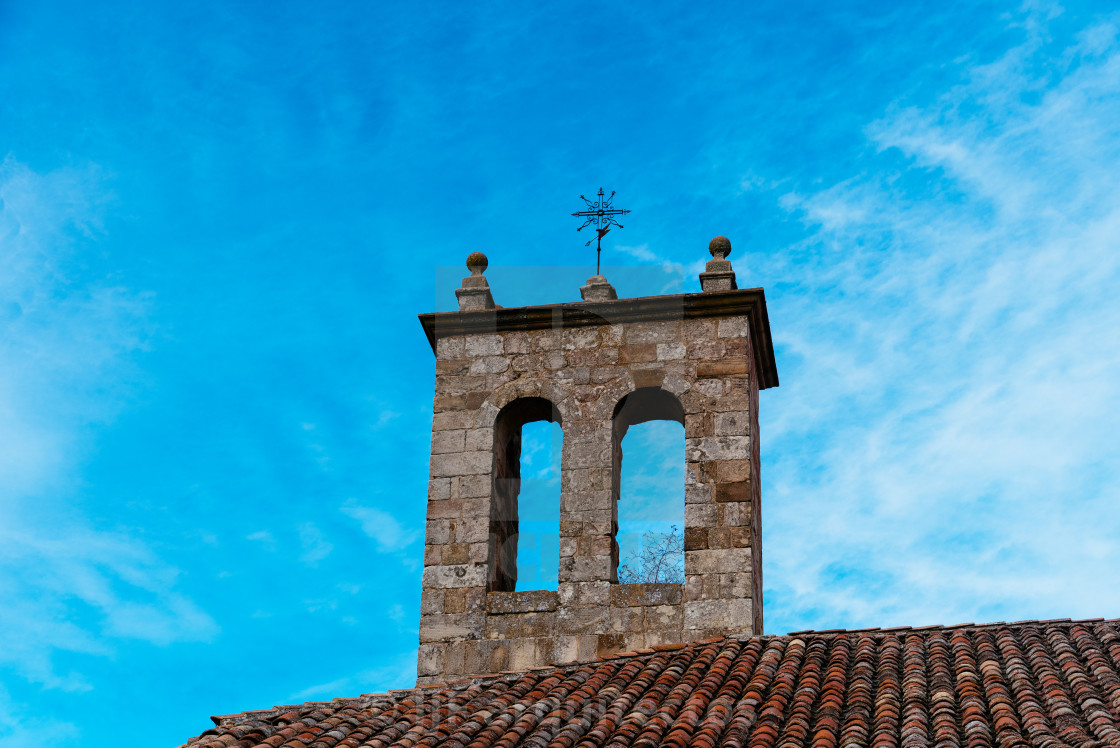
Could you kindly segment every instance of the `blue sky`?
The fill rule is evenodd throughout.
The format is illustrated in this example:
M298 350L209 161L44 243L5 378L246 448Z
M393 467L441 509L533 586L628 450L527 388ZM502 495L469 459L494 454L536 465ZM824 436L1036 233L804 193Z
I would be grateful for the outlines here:
M468 252L486 251L495 298L505 306L575 300L595 261L569 215L580 195L604 186L634 213L605 242L604 270L623 296L694 291L711 236L729 235L740 286L765 286L782 385L761 395L766 631L1120 615L1119 482L1120 330L1120 18L1094 3L644 3L75 3L0 3L0 649L0 746L116 744L122 716L152 744L175 745L208 727L207 715L408 686L414 674L433 361L415 314L450 309Z

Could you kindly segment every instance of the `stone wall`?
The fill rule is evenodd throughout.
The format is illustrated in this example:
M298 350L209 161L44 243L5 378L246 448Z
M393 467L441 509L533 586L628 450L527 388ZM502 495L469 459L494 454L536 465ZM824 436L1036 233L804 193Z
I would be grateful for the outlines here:
M762 632L757 403L759 387L777 384L762 293L754 290L421 316L436 351L436 375L418 666L419 684L439 682L456 676L574 662L617 652L729 634L738 635ZM668 416L682 421L685 429L685 584L617 584L617 445L629 424ZM557 591L512 591L511 521L516 522L517 454L521 423L542 418L558 421L562 429L559 586Z

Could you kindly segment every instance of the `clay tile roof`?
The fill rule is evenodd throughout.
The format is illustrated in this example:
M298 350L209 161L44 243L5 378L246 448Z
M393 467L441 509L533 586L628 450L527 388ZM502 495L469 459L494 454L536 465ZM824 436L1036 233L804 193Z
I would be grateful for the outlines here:
M404 690L213 717L216 727L187 742L186 746L400 748L671 748L919 747L1120 746L1120 620L1067 620L906 629L815 632L698 642L677 647L661 647L562 668L538 669L525 673L480 676L437 687Z

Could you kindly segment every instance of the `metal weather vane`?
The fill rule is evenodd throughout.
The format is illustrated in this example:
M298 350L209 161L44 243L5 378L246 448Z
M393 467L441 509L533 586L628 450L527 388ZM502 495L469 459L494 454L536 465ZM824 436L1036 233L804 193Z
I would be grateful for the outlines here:
M602 237L609 232L612 225L621 228L625 228L614 218L632 212L627 209L618 209L613 207L613 200L616 193L612 191L609 196L605 196L605 191L601 187L598 193L598 200L594 202L580 194L580 198L586 203L588 209L571 214L576 217L586 218L585 222L576 231L580 231L591 224L597 229L597 252L596 275L599 275ZM591 239L584 245L589 247Z

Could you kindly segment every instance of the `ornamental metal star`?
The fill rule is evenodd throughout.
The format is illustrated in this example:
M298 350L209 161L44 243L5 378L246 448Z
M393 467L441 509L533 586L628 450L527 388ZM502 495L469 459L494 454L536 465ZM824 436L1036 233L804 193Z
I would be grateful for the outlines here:
M576 231L580 231L591 224L597 228L597 252L596 275L599 275L602 237L609 232L611 226L624 227L615 220L615 216L619 216L632 212L627 209L617 209L613 207L613 199L616 193L612 191L609 196L605 196L604 188L599 188L597 201L593 202L583 195L579 196L587 204L588 210L574 212L573 216L586 218L585 222ZM584 245L589 247L591 239Z

